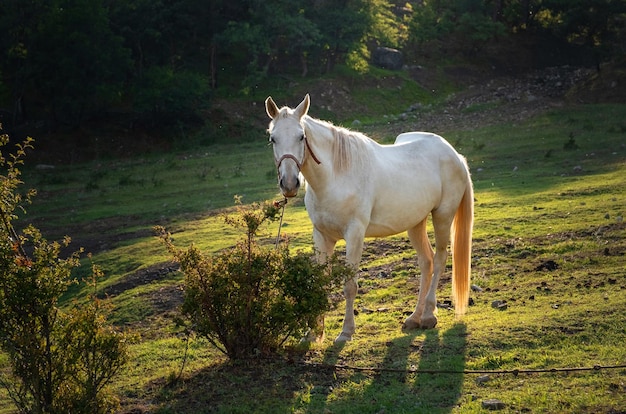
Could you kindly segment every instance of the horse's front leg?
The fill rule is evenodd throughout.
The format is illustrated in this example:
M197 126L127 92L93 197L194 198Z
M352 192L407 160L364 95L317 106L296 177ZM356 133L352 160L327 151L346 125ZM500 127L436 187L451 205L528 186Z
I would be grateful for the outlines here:
M313 239L317 263L325 263L328 257L332 255L337 241L324 236L320 231L314 228L313 233ZM324 315L321 315L316 321L315 326L309 326L309 331L303 341L321 343L324 339Z
M358 267L361 259L363 248L364 230L360 229L355 229L346 236L346 263L354 268L354 276L345 281L343 290L346 302L345 314L342 331L339 336L335 339L335 343L340 343L348 341L352 339L352 335L355 333L356 327L354 315L354 303L358 289Z

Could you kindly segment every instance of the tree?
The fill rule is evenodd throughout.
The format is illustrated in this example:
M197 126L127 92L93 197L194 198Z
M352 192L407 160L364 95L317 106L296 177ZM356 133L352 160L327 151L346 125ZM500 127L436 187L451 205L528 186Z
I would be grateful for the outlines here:
M451 48L462 52L467 55L473 55L487 42L504 33L504 25L498 21L493 11L485 0L435 0L427 2L416 8L411 24L411 38L419 44L434 41L439 41Z
M122 39L114 35L110 29L107 10L103 0L61 0L24 2L17 0L6 0L0 8L0 13L3 17L0 24L10 34L2 46L10 59L3 69L5 76L12 80L14 95L19 98L27 94L33 99L41 99L53 125L65 124L73 127L78 125L88 117L112 103L120 100L130 61L128 51L122 45Z
M21 122L26 115L23 101L33 97L30 95L32 90L29 86L36 75L32 60L33 44L37 35L37 28L41 25L49 11L49 4L44 0L23 1L19 0L7 0L0 3L0 30L3 34L0 38L0 49L3 58L0 58L0 73L3 77L7 90L1 100L9 102L10 119L4 119L5 124L10 121L10 125L4 125L5 128L10 128L16 123Z
M37 76L34 80L34 85L46 99L54 121L77 127L85 119L111 102L118 101L122 94L122 87L127 73L129 58L128 50L122 47L122 39L113 35L109 27L108 16L102 0L56 0L45 20L39 28L31 55Z
M318 27L321 34L321 41L316 51L320 62L325 66L324 71L330 71L338 63L347 63L349 67L362 71L366 71L368 67L369 53L369 47L373 45L383 45L393 47L400 46L404 36L404 22L392 13L392 3L382 0L318 0L310 10L311 18Z
M243 81L244 91L250 92L257 83L267 76L272 66L287 68L295 62L300 67L305 76L308 71L308 57L317 45L320 38L319 29L308 17L306 11L308 2L304 0L275 0L271 1L251 1L247 13L234 20L229 21L227 26L217 37L217 41L224 49L245 50L245 55L240 57L247 62L246 69L246 76Z
M582 45L593 50L597 67L605 59L613 54L613 48L621 47L626 31L624 25L626 18L626 3L622 0L542 0L540 4L540 8L536 16L537 24L545 30L570 43Z

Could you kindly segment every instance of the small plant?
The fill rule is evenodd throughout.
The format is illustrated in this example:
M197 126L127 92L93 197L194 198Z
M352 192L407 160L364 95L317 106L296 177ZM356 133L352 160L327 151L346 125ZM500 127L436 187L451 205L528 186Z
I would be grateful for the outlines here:
M247 237L232 248L212 257L203 254L193 245L184 251L173 246L170 235L161 226L156 229L168 249L180 264L185 276L185 298L182 311L192 324L192 329L206 338L222 352L233 359L237 359L276 352L289 338L300 337L305 333L308 326L313 326L318 318L330 308L329 293L344 279L353 275L353 271L334 256L324 264L317 264L311 256L303 253L291 254L286 244L271 248L264 248L256 241L260 226L267 221L274 221L279 211L279 206L254 204L248 207L240 206L236 214L226 217L226 223L236 228L244 228Z
M576 150L580 147L576 144L573 133L570 133L568 141L565 142L563 146L563 149L566 150Z
M31 147L32 139L28 139L17 147L17 153L6 158L0 152L0 165L6 174L0 174L0 214L2 218L0 228L0 348L9 356L11 372L0 372L0 385L6 388L17 409L23 413L112 413L117 407L118 401L106 391L106 387L127 361L127 352L124 335L117 333L106 323L105 310L101 302L94 299L85 305L74 305L70 310L62 310L59 306L60 298L75 281L71 276L72 269L79 265L80 250L63 259L59 255L62 247L67 247L70 241L68 236L61 242L48 242L36 227L30 226L19 234L12 225L22 201L28 201L35 192L29 191L24 198L16 192L21 183L19 167L27 149ZM93 280L102 274L95 266L92 275ZM0 145L7 145L8 136L0 136Z

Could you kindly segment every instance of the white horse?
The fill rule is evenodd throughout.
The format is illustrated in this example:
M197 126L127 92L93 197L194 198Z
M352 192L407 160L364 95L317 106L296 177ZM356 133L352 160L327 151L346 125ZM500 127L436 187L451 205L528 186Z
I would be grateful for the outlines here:
M306 181L305 205L313 225L313 241L320 261L332 253L338 240L346 240L346 261L357 269L360 263L364 237L384 237L407 231L410 240L417 253L421 276L420 292L415 311L404 321L404 329L433 328L436 324L436 288L446 265L448 245L452 231L452 252L453 262L452 295L457 317L465 313L469 298L473 217L473 188L466 160L443 138L432 133L418 132L403 133L397 137L394 145L381 145L364 135L308 116L310 100L308 93L295 109L284 107L279 109L270 96L265 101L266 111L271 119L268 130L278 172L279 187L285 197L295 197L301 184L300 172ZM346 305L343 329L336 342L350 341L355 331L354 304L358 286L356 276L344 284ZM432 248L427 235L427 218L430 212L433 221L436 251Z

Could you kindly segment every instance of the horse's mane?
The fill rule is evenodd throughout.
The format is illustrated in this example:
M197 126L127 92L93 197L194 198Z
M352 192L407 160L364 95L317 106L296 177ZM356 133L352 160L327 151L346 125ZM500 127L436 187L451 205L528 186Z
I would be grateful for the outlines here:
M333 163L334 171L338 173L345 172L348 168L360 166L368 166L370 159L370 153L367 149L372 140L360 132L353 131L343 127L336 126L330 122L324 121L307 116L304 124L308 131L306 131L307 136L324 136L326 133L324 129L330 130L332 137L326 137L331 143L331 152L333 155Z

